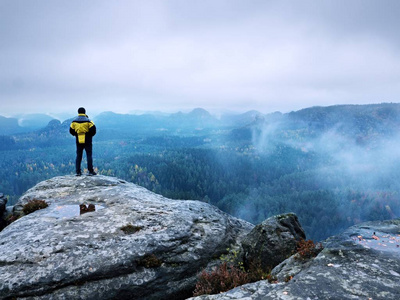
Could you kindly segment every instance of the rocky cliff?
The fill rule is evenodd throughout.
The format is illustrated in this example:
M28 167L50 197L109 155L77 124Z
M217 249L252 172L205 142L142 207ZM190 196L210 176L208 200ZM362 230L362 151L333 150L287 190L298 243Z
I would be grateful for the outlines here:
M182 201L167 199L138 186L118 179L104 176L82 177L64 176L54 178L40 183L25 193L14 208L16 213L22 210L22 206L31 200L44 200L50 205L46 208L36 211L17 220L0 232L0 299L184 299L191 296L198 272L216 259L252 229L253 225L225 214L215 207L198 201Z
M7 199L1 192L0 194L0 232L7 224L7 223L5 219L6 209Z
M287 300L308 299L379 299L386 300L391 299L396 300L400 298L400 219L387 221L364 223L350 228L341 234L333 237L324 242L325 247L316 258L308 260L299 259L298 253L289 258L273 269L272 273L278 281L271 283L264 281L244 285L222 294L196 297L191 299L196 300L258 299L268 300L283 299Z
M112 177L100 176L87 177L63 176L42 182L26 192L14 207L15 215L22 214L23 206L35 200L45 201L49 206L20 218L0 232L0 299L175 299L184 299L191 297L197 276L202 269L219 263L221 255L226 253L228 247L239 249L240 257L245 264L255 260L268 268L274 267L271 281L264 280L238 287L225 293L190 298L195 300L259 299L400 299L400 219L366 223L351 227L346 231L323 242L324 248L316 257L306 258L293 253L296 248L296 240L304 239L305 235L295 214L289 214L272 217L255 226L226 214L211 205L197 201L181 201L168 199L135 185Z

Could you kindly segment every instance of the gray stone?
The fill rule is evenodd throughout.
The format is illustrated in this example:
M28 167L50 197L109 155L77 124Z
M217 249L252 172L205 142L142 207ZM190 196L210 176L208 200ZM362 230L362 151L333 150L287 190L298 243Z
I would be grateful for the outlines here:
M24 204L33 199L44 200L50 205L46 208L36 211L17 220L0 232L0 298L39 299L182 299L190 297L199 271L218 258L227 248L240 242L243 236L252 230L253 225L225 214L215 207L199 201L182 201L168 199L135 185L115 178L103 176L61 176L42 182L26 192L14 207L15 212L20 212ZM79 206L79 205L95 205L95 211L80 215ZM131 231L126 233L121 229L130 224Z
M1 192L0 195L0 232L7 224L6 220L7 214L7 210L6 208L7 200Z
M253 263L260 263L261 267L266 271L270 271L271 269L296 252L297 242L301 239L305 239L305 234L295 214L290 213L269 218L253 228L253 229L245 238L242 243L243 251L243 261L246 268L248 268Z
M9 215L13 214L13 210L14 206L6 206L6 208L5 212L8 216Z
M0 194L0 216L5 212L6 208L7 200L1 192Z
M400 299L400 219L386 221L370 222L351 227L343 233L328 239L324 243L325 248L316 258L309 261L300 261L293 256L279 265L272 272L281 280L293 276L289 282L270 283L263 281L241 286L225 293L195 297L190 299L202 300L253 299L262 300L283 299L287 300L302 299L391 299L396 300Z

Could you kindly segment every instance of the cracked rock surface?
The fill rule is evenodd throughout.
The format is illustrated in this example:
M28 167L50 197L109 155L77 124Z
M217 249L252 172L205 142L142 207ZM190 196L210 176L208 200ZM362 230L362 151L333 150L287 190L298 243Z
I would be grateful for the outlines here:
M216 295L207 295L191 298L198 300L218 300L239 299L254 300L283 299L287 300L314 299L391 299L396 300L400 298L400 219L383 221L369 222L351 227L341 234L327 239L324 243L325 249L320 252L316 258L306 261L302 261L292 256L273 269L272 274L277 277L279 282L270 284L266 280L241 286L227 292ZM293 277L286 284L284 278Z
M25 193L20 199L14 209L17 212L22 210L22 206L30 200L44 200L50 205L46 208L36 211L17 220L0 232L0 299L184 299L191 296L198 272L223 253L233 244L239 243L243 236L252 229L253 225L224 213L215 207L199 201L185 201L168 199L133 184L112 177L102 176L60 176L40 183ZM81 204L95 206L95 211L81 214Z

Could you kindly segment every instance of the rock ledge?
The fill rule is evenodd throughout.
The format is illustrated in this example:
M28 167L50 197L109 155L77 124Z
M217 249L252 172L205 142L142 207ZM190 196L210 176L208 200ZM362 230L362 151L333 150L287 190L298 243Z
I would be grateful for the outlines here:
M400 299L400 219L386 221L368 222L351 227L341 234L327 239L324 243L325 249L314 259L307 261L298 260L293 256L283 262L272 270L272 274L276 276L281 283L271 284L266 281L261 281L239 287L225 293L214 295L208 295L192 298L197 300L260 299L267 300L283 299L287 300L308 299L369 299L396 300ZM294 277L286 283L282 280L291 276Z
M45 200L50 206L23 217L5 228L0 234L0 299L39 299L183 299L191 296L197 273L214 259L218 258L229 247L237 243L254 227L250 223L231 217L213 206L197 201L183 201L167 199L138 186L115 178L103 176L61 176L40 183L25 193L14 208L16 212L21 211L23 204L33 199ZM81 214L79 205L95 205L95 211ZM127 233L122 230L128 224L138 229Z

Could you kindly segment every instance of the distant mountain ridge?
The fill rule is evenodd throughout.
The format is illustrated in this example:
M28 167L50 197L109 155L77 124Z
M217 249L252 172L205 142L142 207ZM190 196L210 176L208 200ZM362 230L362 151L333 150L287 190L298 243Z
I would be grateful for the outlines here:
M359 105L341 105L325 107L312 107L289 113L287 117L293 121L304 122L309 126L313 128L322 128L326 129L331 128L339 124L339 127L342 127L347 130L351 128L356 128L361 132L366 132L371 129L379 130L394 129L398 130L400 122L400 104L396 103L383 103L381 104ZM351 126L344 126L345 123Z
M383 136L390 137L400 132L400 103L383 103L381 104L359 105L339 105L324 107L312 107L284 114L276 113L258 116L253 123L244 126L233 130L233 135L238 138L247 139L255 135L264 135L279 137L286 139L294 135L309 138L320 136L327 133L343 136L355 140L359 143L363 143L378 139Z
M0 135L6 135L18 133L23 132L23 128L18 124L18 119L14 118L9 118L1 116L0 117Z
M372 133L381 134L391 134L400 130L400 103L383 103L381 104L359 105L339 105L324 107L312 107L286 113L277 112L266 114L254 110L239 114L224 114L219 117L214 116L204 109L197 108L187 113L180 112L171 114L150 113L140 114L121 114L108 111L97 115L93 119L100 132L108 136L128 135L181 134L197 134L202 133L207 134L217 129L235 130L234 135L239 136L249 136L252 132L269 124L274 124L282 130L302 130L310 135L334 129L340 133L348 135L365 136ZM8 135L39 131L42 135L48 130L56 133L57 127L53 120L52 126L48 126L50 117L44 114L26 116L24 121L27 127L21 127L21 121L16 118L8 118L0 116L0 135ZM60 130L65 130L65 122L69 123L70 119L60 123Z
M205 131L221 127L243 126L254 121L256 115L263 115L260 113L246 113L242 114L225 116L221 118L212 115L207 111L201 108L197 108L188 113L179 112L168 115L152 114L143 114L139 115L125 114L119 114L112 112L104 112L97 116L93 119L97 127L101 128L112 134L116 132L145 134L161 132L188 134L200 131Z
M54 118L48 115L44 114L23 114L13 117L8 117L0 116L0 135L5 135L22 133L29 132L39 129L44 128L50 121L54 119Z
M19 115L15 116L18 120L19 125L24 128L34 129L38 129L42 128L47 125L50 121L54 119L52 116L45 114L22 114L24 115Z

